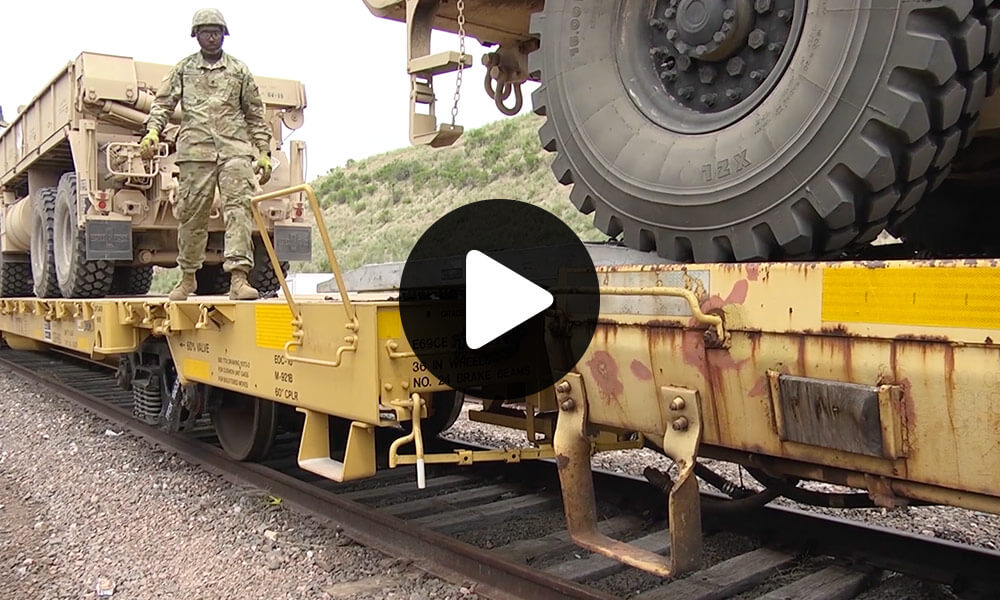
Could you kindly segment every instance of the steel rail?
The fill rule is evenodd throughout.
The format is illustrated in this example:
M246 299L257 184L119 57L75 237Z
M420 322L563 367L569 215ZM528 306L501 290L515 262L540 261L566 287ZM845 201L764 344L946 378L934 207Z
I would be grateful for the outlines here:
M334 493L258 464L233 462L219 449L183 435L171 434L135 420L125 408L109 404L90 394L75 390L72 386L40 374L0 355L1 365L84 407L102 418L116 422L137 436L153 444L169 449L187 461L239 485L249 485L281 498L282 502L325 523L339 525L353 540L394 557L413 559L414 565L447 581L457 584L474 580L480 593L497 600L546 599L614 600L615 596L580 584L549 576L528 566L504 560L489 552L434 531L412 524L378 510L339 497Z
M579 598L610 600L615 596L587 586L547 575L522 564L505 561L492 553L437 532L408 523L386 513L340 497L335 493L258 463L235 463L219 449L186 436L167 433L134 419L126 407L111 404L55 378L46 378L37 370L10 360L0 351L0 364L79 404L101 417L121 424L142 439L170 449L188 461L237 484L250 485L281 498L284 503L325 523L338 525L354 540L395 557L413 559L416 566L452 583L476 582L478 592L491 598ZM761 542L804 550L809 554L823 554L860 561L870 566L912 576L920 580L949 585L957 591L1000 590L1000 552L829 515L783 506L770 505L750 511L732 513L703 509L703 524L707 530L722 530L758 538ZM656 487L641 477L594 469L596 493L655 510L666 507ZM511 478L553 479L556 467L551 459L506 465ZM723 500L720 494L702 493L706 499ZM456 443L469 448L485 448L478 444ZM74 357L59 355L61 360Z

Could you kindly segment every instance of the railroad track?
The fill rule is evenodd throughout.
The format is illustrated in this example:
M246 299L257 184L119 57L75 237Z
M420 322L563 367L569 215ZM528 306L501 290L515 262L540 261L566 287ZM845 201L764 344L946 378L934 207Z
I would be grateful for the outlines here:
M417 489L412 468L384 470L371 479L337 485L296 467L297 439L293 432L279 438L268 461L259 464L234 462L224 455L206 419L186 435L172 435L141 422L131 415L132 394L116 387L112 369L58 353L17 352L4 347L0 352L0 365L20 374L196 464L237 484L253 486L281 498L283 503L341 529L354 540L393 556L414 560L414 565L453 583L475 581L477 594L491 598L538 598L714 600L718 599L813 600L908 597L894 591L915 581L940 588L936 598L1000 598L1000 553L798 510L770 506L750 511L718 510L728 505L717 496L708 496L703 516L705 536L703 570L671 583L574 546L563 528L562 506L554 464L548 461L531 461L513 465L481 464L473 468L433 465L428 470L425 490ZM644 479L598 471L594 475L604 532L657 552L669 552L663 498L656 488ZM437 439L429 450L446 451L461 444Z

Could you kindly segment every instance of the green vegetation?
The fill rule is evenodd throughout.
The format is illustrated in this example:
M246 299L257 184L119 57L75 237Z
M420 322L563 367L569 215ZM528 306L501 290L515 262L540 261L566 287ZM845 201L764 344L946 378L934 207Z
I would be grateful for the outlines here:
M602 241L607 238L593 227L592 216L579 213L568 200L569 189L556 181L550 169L553 155L541 149L537 132L542 119L530 113L517 117L503 119L483 127L466 131L456 144L447 148L408 147L358 160L349 160L345 166L333 169L311 183L323 208L323 217L342 268L349 269L366 264L405 260L416 240L434 221L459 206L484 199L506 198L531 202L551 212L564 221L585 241ZM313 261L292 263L291 272L327 272L330 268L317 232L313 239ZM158 270L153 289L159 292L168 291L178 277L175 270Z

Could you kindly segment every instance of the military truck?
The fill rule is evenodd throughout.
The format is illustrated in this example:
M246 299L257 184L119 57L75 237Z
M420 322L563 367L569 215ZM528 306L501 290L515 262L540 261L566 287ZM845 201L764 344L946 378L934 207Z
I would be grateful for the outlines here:
M876 256L870 242L885 231L903 241L877 250L899 256L959 257L996 252L1000 203L996 202L1000 102L993 96L1000 70L1000 3L989 0L897 2L756 0L364 0L373 15L407 23L411 142L440 148L457 142L463 129L436 116L434 77L472 65L464 43L471 38L487 46L485 91L504 114L516 114L524 103L519 86L529 80L540 84L531 96L534 112L544 117L539 133L543 148L555 153L552 168L558 181L572 186L569 197L578 210L593 215L595 227L629 246L680 262L731 262ZM435 30L460 34L458 51L430 54L430 35Z
M175 163L175 144L180 122L179 106L162 133L155 157L143 159L138 148L155 95L171 66L138 61L130 57L83 52L57 73L41 91L0 130L0 193L3 197L0 236L0 296L91 298L148 293L154 266L175 267L177 256L177 220L172 212L177 199L179 169ZM256 76L272 132L273 173L263 192L304 183L305 143L294 140L284 149L285 129L295 130L302 126L306 101L304 86L296 81ZM298 194L261 204L262 215L286 270L288 261L303 256L310 229L303 221L303 199ZM205 264L198 274L199 294L221 294L229 287L228 274L222 270L225 226L218 192L210 222ZM255 265L250 282L263 293L274 292L280 286L255 226Z

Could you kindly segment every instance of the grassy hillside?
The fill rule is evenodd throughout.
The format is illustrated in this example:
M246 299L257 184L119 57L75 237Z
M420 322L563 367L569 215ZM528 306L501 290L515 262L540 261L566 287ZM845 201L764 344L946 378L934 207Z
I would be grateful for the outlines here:
M564 221L585 241L602 241L607 238L594 228L590 216L579 213L568 200L568 188L557 183L549 167L554 156L541 148L537 133L542 119L530 113L517 117L504 119L480 128L467 130L457 143L447 148L408 147L362 159L348 161L345 167L332 169L312 182L324 211L323 217L342 268L349 269L366 264L405 260L420 234L436 220L455 208L478 200L500 198L527 201L544 208ZM314 231L312 262L292 263L291 271L330 271L318 232ZM176 269L158 271L154 281L154 291L166 292L179 277Z
M324 211L324 217L342 268L349 269L365 264L404 260L421 233L440 217L459 206L483 199L506 198L531 202L558 216L586 241L607 239L593 228L590 217L581 214L568 202L568 189L555 181L550 166L553 155L541 149L537 133L541 118L532 115L523 115L467 131L453 147L436 149L420 147L405 148L348 163L344 168L337 168L313 182ZM327 271L328 267L317 236L313 263L296 265L294 270Z

